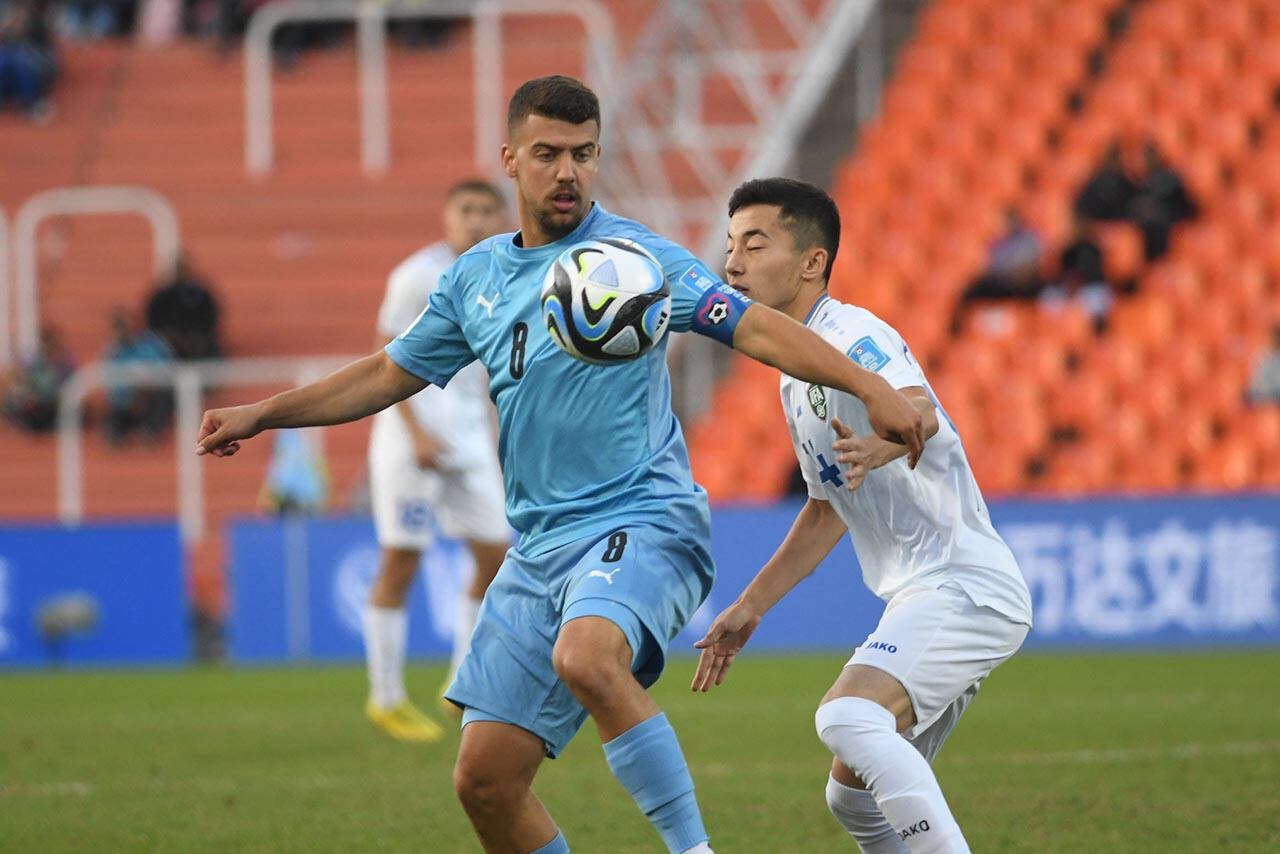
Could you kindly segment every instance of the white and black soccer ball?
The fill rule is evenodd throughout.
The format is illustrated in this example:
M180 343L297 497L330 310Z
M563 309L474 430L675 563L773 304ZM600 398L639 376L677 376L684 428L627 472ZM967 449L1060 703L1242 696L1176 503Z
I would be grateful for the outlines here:
M620 238L597 238L574 245L559 255L546 274L542 292L542 304L544 319L551 337L562 350L585 362L598 365L616 364L636 359L654 347L665 334L670 319L671 303L670 291L660 264L653 256L636 242Z

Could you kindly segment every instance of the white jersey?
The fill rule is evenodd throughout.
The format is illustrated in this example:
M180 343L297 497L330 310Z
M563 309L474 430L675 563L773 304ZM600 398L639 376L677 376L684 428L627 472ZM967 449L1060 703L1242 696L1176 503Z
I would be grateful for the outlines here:
M408 400L408 404L420 425L447 446L441 460L441 469L454 470L476 465L493 455L494 442L487 388L487 377L482 364L477 360L454 376L445 389L430 386ZM411 325L425 308L431 293L436 289L440 276L456 258L447 243L440 242L416 252L396 267L390 275L385 298L378 312L378 333L389 338L397 336ZM400 413L389 407L375 416L370 444L389 443L408 445L409 437Z
M938 408L939 431L928 443L915 471L909 468L905 455L869 473L859 489L848 492L832 446L837 437L830 422L836 417L861 436L873 434L865 405L856 397L782 375L781 398L795 450L811 497L830 502L849 530L867 587L885 602L910 585L940 587L948 582L960 585L976 604L989 607L1014 620L1031 625L1030 594L1011 551L995 530L957 434L900 334L870 312L824 297L810 313L805 325L864 367L881 375L895 388L924 387Z

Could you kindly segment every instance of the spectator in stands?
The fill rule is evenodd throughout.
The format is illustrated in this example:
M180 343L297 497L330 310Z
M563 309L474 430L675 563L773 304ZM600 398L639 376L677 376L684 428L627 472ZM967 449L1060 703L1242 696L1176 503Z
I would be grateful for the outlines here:
M1143 233L1146 259L1150 261L1162 256L1168 249L1170 232L1176 224L1195 217L1197 209L1180 175L1162 156L1156 144L1149 140L1144 147L1144 160L1145 174L1133 200L1130 217Z
M222 354L218 330L220 311L218 303L204 280L193 272L185 255L179 253L170 276L159 283L148 299L146 314L147 326L166 341L176 358L184 360L220 358Z
M133 386L127 383L109 383L107 387L107 400L108 406L106 424L107 439L113 444L120 444L131 432L140 431L150 438L157 438L164 430L172 413L172 393L168 389ZM104 362L111 366L158 364L172 361L172 354L162 339L149 330L141 329L127 310L117 308L112 317L113 339L104 357Z
M1102 165L1087 182L1075 202L1075 213L1084 219L1099 221L1118 221L1127 219L1130 215L1130 210L1137 192L1137 188L1125 168L1119 143L1113 143L1108 147Z
M56 423L60 388L74 371L74 365L56 328L47 327L41 331L40 348L36 355L22 364L15 373L4 396L3 409L6 416L19 426L33 432L46 432L52 430Z
M1280 323L1272 329L1272 349L1262 359L1256 367L1249 386L1248 396L1251 403L1280 404Z
M1103 333L1114 301L1113 286L1106 280L1102 249L1094 237L1090 223L1077 216L1074 220L1071 237L1061 254L1059 275L1052 285L1045 289L1043 296L1047 303L1064 302L1071 299L1077 299L1092 318L1096 332Z
M37 123L45 123L53 117L53 107L50 94L57 71L57 57L47 24L47 0L0 0L0 109L8 101L12 101Z
M958 331L964 310L973 301L999 299L1036 299L1045 287L1040 273L1042 250L1041 238L1024 222L1017 208L1009 207L1005 214L1005 232L990 246L987 269L983 275L976 279L962 297L953 324L953 332Z

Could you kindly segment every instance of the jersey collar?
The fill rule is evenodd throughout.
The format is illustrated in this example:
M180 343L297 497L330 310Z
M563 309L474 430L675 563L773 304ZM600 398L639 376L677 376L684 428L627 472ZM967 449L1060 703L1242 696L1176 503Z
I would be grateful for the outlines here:
M813 305L804 321L805 326L808 326L823 306L830 301L829 295L825 294Z

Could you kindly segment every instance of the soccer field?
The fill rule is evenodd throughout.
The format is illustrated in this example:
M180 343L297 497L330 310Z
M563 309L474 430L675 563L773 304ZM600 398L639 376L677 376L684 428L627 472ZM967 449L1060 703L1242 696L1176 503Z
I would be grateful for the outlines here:
M0 675L0 851L477 851L467 823L451 791L450 772L457 736L430 747L395 744L363 721L364 671L344 668ZM1262 852L1280 848L1280 653L1236 653L1104 655L1024 654L996 672L937 761L941 781L975 852ZM814 852L855 850L825 809L822 793L828 757L812 728L813 707L843 662L838 656L772 658L746 656L726 685L706 697L687 692L693 660L676 659L656 692L682 737L716 849L721 852ZM562 758L545 764L536 787L577 852L655 852L662 845L606 769L595 732L586 728ZM437 667L411 668L410 690L427 699L442 674Z

